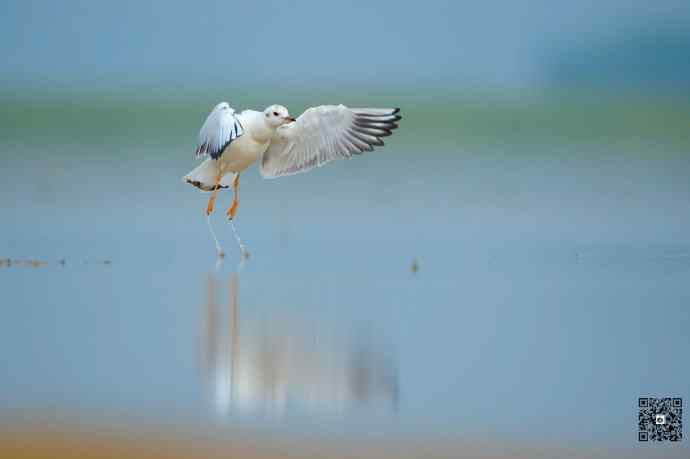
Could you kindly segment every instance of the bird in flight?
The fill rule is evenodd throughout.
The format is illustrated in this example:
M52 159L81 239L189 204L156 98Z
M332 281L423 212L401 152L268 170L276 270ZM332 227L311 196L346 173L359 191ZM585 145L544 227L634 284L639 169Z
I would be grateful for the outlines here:
M183 180L201 190L211 193L206 210L207 218L213 212L217 194L220 189L232 187L233 201L226 214L231 221L235 218L239 204L239 175L255 162L260 160L260 173L265 178L272 178L304 172L337 159L348 158L384 145L383 138L391 135L401 117L398 108L349 108L343 105L326 105L309 108L295 120L283 105L271 105L263 111L247 110L238 113L225 102L220 102L210 113L201 128L196 149L196 159L206 159L196 168L184 176ZM223 252L208 221L220 256Z
M202 191L211 192L206 212L208 216L213 212L217 193L220 189L232 186L233 200L227 214L231 220L235 217L239 204L239 175L260 158L260 173L265 178L272 178L304 172L336 159L351 157L384 145L382 138L391 135L401 117L398 109L364 108L349 108L342 105L327 105L310 108L295 120L283 105L271 105L263 111L245 110L238 114L225 102L220 102L209 114L200 131L195 158L206 158L200 165L185 176L184 180ZM231 181L225 181L231 175Z

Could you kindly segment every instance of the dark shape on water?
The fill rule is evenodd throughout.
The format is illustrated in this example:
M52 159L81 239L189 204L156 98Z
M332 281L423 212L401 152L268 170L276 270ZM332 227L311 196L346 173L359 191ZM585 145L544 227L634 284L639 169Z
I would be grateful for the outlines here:
M7 266L5 267L18 266L28 266L36 268L50 265L51 263L47 261L36 259L22 259L0 258L0 267ZM85 264L94 264L111 265L112 261L108 259L93 261L85 260L82 262ZM67 262L66 258L60 258L55 263L60 266L65 268Z
M49 263L41 260L31 259L20 259L0 258L0 266L6 265L5 266L9 267L13 265L22 265L34 267L34 268L44 266Z

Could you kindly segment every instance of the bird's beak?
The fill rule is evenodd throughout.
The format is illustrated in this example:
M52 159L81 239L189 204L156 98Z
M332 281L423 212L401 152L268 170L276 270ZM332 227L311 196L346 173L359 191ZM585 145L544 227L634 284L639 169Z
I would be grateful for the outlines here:
M295 118L291 116L286 116L288 117L285 117L286 122L295 122L296 120Z

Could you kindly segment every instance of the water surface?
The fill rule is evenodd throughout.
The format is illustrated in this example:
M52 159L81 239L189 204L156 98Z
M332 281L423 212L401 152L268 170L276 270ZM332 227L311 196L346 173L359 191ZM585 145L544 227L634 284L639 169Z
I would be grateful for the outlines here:
M335 432L353 439L375 434L396 438L442 435L472 439L497 436L533 441L559 439L627 448L636 445L637 396L671 395L689 398L690 252L690 158L681 152L658 155L612 148L497 147L484 150L408 151L399 146L293 177L263 182L254 168L243 175L238 228L252 255L242 267L231 230L222 216L231 196L222 193L214 224L228 255L218 264L203 216L207 198L178 180L194 163L172 146L7 145L3 146L3 179L0 183L0 258L11 259L0 267L3 319L0 325L0 407L3 412L67 413L84 419L106 417L197 426L251 425L283 432Z

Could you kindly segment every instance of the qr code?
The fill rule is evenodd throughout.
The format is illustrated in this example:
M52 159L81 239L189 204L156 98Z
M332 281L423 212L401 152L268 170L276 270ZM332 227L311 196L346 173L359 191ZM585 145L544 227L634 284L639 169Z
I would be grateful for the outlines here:
M639 414L638 419L638 440L643 442L650 441L680 441L682 438L682 398L655 398L647 397L638 399Z

